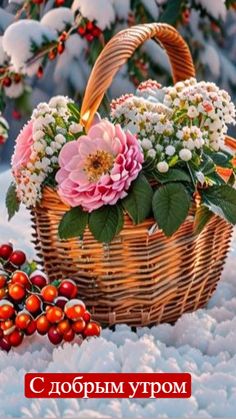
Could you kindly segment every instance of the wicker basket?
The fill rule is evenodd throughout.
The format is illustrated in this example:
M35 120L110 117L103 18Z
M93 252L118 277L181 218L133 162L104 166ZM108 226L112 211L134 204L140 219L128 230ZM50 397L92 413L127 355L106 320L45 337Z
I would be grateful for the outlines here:
M162 232L156 228L154 219L148 219L135 227L126 215L124 228L109 246L98 243L87 228L83 240L75 239L61 242L58 238L58 225L62 216L68 208L63 204L55 191L49 188L45 188L42 201L32 212L35 245L38 256L43 260L45 269L51 280L67 277L72 278L78 282L80 295L92 312L93 317L105 325L114 325L118 323L126 323L133 326L139 326L176 321L181 314L204 306L212 294L220 277L229 247L232 228L226 221L214 216L199 236L193 233L195 208L191 209L187 219L178 231L170 238L166 238ZM116 35L106 46L96 62L88 83L82 107L82 123L88 128L99 105L116 72L145 40L153 38L164 47L169 57L172 69L174 82L194 76L195 72L189 50L184 41L175 29L167 25L154 23L134 27L123 31ZM232 139L227 139L227 145L236 148L235 143Z

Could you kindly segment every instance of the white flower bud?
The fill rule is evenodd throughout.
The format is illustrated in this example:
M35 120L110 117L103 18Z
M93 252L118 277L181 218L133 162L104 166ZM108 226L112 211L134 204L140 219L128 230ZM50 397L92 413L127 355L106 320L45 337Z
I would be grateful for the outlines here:
M66 138L61 134L57 134L55 137L55 141L59 143L60 144L64 144L66 142Z
M168 156L172 156L174 155L176 150L174 146L170 145L166 147L165 152Z
M157 165L157 169L160 173L164 173L168 172L169 168L169 166L167 162L165 161L161 161L163 162L159 162Z
M142 148L145 150L150 150L152 147L152 142L148 139L146 138L142 140Z
M190 118L194 118L198 116L199 114L199 112L195 106L190 106L188 110L187 114Z
M156 152L153 148L149 150L148 149L147 156L154 159L156 156Z
M182 159L180 160L187 161L191 160L192 156L192 154L190 150L185 148L181 150L180 149L179 156Z
M53 155L54 152L51 147L46 147L46 154L50 156Z
M69 128L70 132L74 134L75 134L79 133L83 131L83 128L81 124L76 123L72 123Z

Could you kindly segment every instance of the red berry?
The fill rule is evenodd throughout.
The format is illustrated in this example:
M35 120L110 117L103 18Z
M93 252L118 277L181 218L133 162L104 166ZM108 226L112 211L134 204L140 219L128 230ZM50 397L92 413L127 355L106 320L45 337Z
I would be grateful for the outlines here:
M41 315L37 320L36 326L37 324L37 330L39 334L43 335L47 334L50 328L50 324L46 316L45 315Z
M25 289L21 284L15 283L17 284L11 284L9 287L9 295L14 301L18 302L22 300L25 297L26 293Z
M93 22L89 21L88 21L86 25L86 29L89 31L92 31L94 29L94 25Z
M23 287L28 288L30 286L30 282L28 276L25 272L21 271L15 271L12 275L11 279L11 283L14 284L14 283L19 284L21 284Z
M73 330L72 329L68 330L63 336L63 338L66 342L70 342L73 341L73 340L75 336L75 334Z
M81 300L73 299L75 300L67 301L69 302L65 305L64 310L67 317L71 320L75 321L83 317L85 310L86 309L84 304Z
M82 36L84 36L86 32L86 27L84 26L79 26L77 30L78 33Z
M5 297L7 293L5 288L0 288L0 300L1 300Z
M59 295L66 297L69 299L72 299L76 297L78 292L78 290L76 284L71 280L63 280L60 285L58 289Z
M72 324L72 328L74 332L78 334L83 332L86 327L86 325L85 321L81 318L76 321L76 322Z
M50 50L48 54L49 61L50 60L54 60L56 58L57 54L57 49L53 48L55 49Z
M19 346L22 342L23 341L23 337L24 337L22 332L16 329L17 330L15 330L8 336L9 342L11 346L15 347Z
M43 68L41 65L38 69L37 73L37 77L40 78L42 78L44 73Z
M47 285L48 281L48 279L46 275L42 272L38 270L37 270L30 275L30 280L32 284L40 288L42 288Z
M85 337L94 336L99 336L101 332L101 327L97 322L93 321L91 321L91 322L87 324L86 328L83 333Z
M66 297L60 296L56 298L54 302L56 306L61 307L59 308L64 309L65 306L68 301L68 299Z
M97 27L94 27L92 31L92 34L93 36L98 38L101 34L101 30Z
M29 313L23 311L19 313L18 313L15 320L15 324L18 329L23 330L27 329L32 319Z
M59 38L61 42L62 41L65 41L67 39L68 35L66 31L63 31Z
M40 311L42 306L42 302L39 296L32 294L26 300L25 304L25 308L31 313L36 313Z
M3 275L1 272L0 277L0 289L4 287L6 285L7 279L7 274L3 273Z
M8 260L10 257L13 251L13 247L12 244L8 243L10 244L4 244L0 246L0 258L5 259L3 260Z
M0 347L1 349L7 351L5 352L9 352L11 348L11 343L10 345L8 337L3 337L5 338L0 339Z
M47 310L46 315L46 316L49 322L52 323L57 323L61 321L63 319L64 315L63 311L62 310L60 307L51 307Z
M48 332L48 337L51 343L55 345L60 344L62 342L63 338L63 336L57 328L58 327L54 326L55 325L51 326Z
M21 82L22 78L20 74L16 73L15 75L14 73L14 81L16 84L20 82Z
M55 0L56 7L57 6L62 6L65 2L65 0Z
M21 113L19 111L15 110L14 111L13 109L12 114L13 119L18 120L21 118Z
M92 42L94 38L94 37L91 33L87 33L85 36L85 38L86 38L88 42Z
M9 259L11 263L15 266L19 267L23 265L24 264L26 260L26 256L24 252L19 250L20 251L16 250L11 254L10 259Z
M35 320L31 320L31 321L25 330L25 334L29 336L35 333L36 329L36 322Z
M41 290L41 294L45 302L53 302L58 295L58 291L56 287L53 285L47 285Z
M68 320L63 320L59 322L57 326L57 327L61 334L63 334L63 335L68 332L71 328L70 324Z
M65 49L65 45L64 42L59 42L58 46L57 47L58 54L62 54L63 53Z
M87 323L89 322L91 318L91 314L87 311L86 310L83 316L83 320Z
M39 4L38 5L43 3L45 1L43 0L33 0L31 1L35 4Z
M12 82L11 78L7 76L7 78L6 76L3 80L3 86L6 87L10 87L12 83Z
M13 320L7 319L9 320L6 320L2 322L1 323L1 328L4 332L5 335L9 335L8 334L12 333L13 330L15 330L15 326Z
M11 318L15 314L15 310L13 304L9 301L4 299L0 301L1 302L0 309L0 321L6 320Z

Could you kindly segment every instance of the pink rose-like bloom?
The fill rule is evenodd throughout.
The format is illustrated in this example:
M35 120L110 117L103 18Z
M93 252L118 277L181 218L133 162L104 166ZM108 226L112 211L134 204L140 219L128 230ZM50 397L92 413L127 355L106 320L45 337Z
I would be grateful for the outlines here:
M60 153L59 158L60 169L55 177L58 184L58 194L64 202L72 207L81 206L85 210L89 212L99 208L104 205L113 205L120 199L125 197L132 181L137 177L141 169L144 158L136 138L131 133L123 131L120 125L115 125L105 120L103 120L90 128L88 134L80 137L77 141L73 141L65 144Z
M23 128L17 138L16 141L14 152L12 159L12 169L14 176L20 175L19 174L21 169L26 166L29 161L31 153L31 147L33 143L33 121L29 121Z

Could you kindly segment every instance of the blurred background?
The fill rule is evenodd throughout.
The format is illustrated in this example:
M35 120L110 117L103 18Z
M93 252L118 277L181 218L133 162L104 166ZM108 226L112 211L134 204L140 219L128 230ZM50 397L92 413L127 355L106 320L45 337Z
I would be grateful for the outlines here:
M64 94L81 103L88 76L97 57L105 44L119 30L136 24L156 21L169 23L179 30L190 47L196 68L198 80L204 79L216 82L219 86L228 90L235 101L236 93L236 0L73 0L5 0L0 2L0 172L9 166L16 136L38 102L47 101L53 95ZM149 78L155 79L164 85L171 84L170 68L167 57L162 49L152 40L141 47L118 74L102 105L102 112L107 111L109 100L126 92L132 92L140 82ZM230 135L236 135L233 129Z

